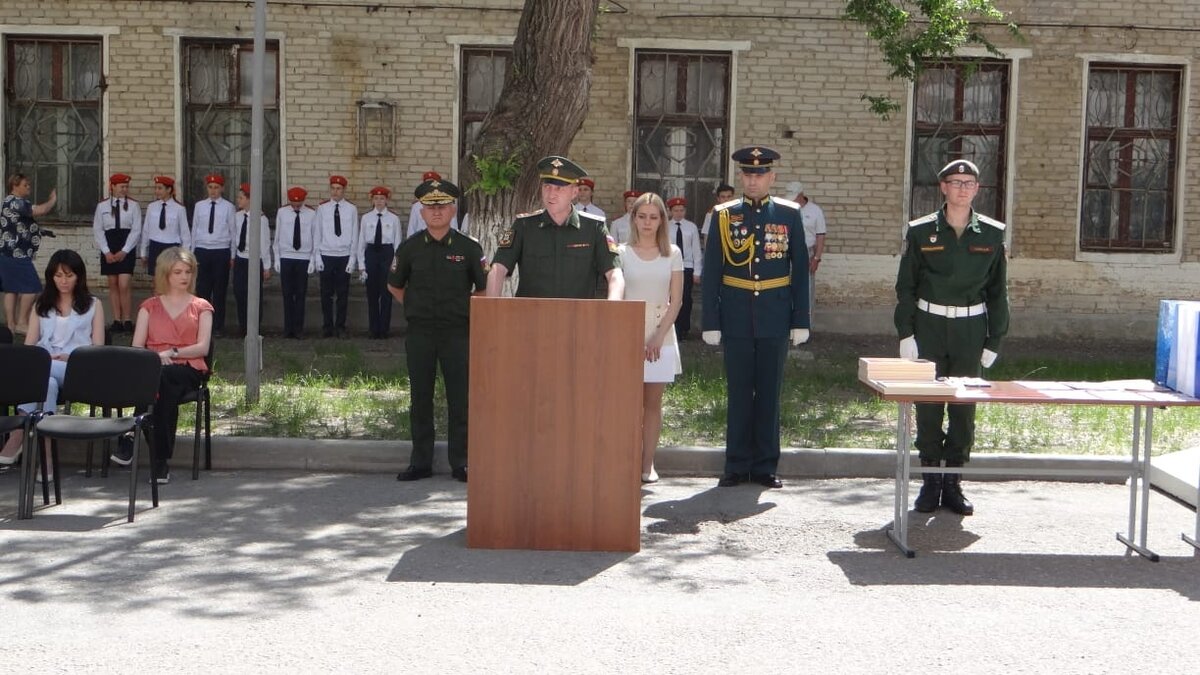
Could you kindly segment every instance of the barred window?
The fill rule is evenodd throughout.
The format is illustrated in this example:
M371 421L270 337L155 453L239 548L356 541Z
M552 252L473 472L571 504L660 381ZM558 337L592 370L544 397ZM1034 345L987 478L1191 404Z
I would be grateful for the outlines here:
M395 153L394 149L395 123L394 115L395 107L391 103L380 101L359 101L358 106L358 138L357 157L393 157Z
M478 134L483 122L494 107L502 91L506 72L512 57L512 49L505 47L495 48L465 47L462 51L462 72L460 90L459 157L465 156Z

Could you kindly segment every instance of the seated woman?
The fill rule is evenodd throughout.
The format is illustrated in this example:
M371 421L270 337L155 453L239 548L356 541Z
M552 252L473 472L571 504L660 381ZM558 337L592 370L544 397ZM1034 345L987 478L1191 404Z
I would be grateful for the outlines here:
M43 410L52 411L56 408L59 391L65 378L67 362L73 349L83 346L104 344L104 313L102 307L89 292L85 264L81 256L73 250L61 249L52 255L45 269L45 283L30 315L24 344L40 346L51 355L51 368L46 400L42 405ZM12 465L23 451L23 433L18 430L12 434L0 453L0 465ZM39 407L34 402L20 406L19 414L28 414Z
M213 319L213 307L208 301L193 295L198 261L192 252L179 247L172 247L163 251L155 262L155 295L143 302L139 309L131 345L156 351L163 363L157 401L153 413L153 479L160 484L168 484L170 475L168 461L172 456L177 427L180 400L186 392L198 388L207 369L205 358L209 350ZM113 461L125 465L131 462L131 446L125 445L112 455Z

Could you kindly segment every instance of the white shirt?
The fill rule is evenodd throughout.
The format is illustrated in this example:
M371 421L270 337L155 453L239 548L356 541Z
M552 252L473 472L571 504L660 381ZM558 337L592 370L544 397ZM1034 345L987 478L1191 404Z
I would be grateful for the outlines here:
M357 243L356 258L359 269L366 269L365 251L368 245L374 243L377 229L382 228L381 236L382 244L389 246L394 250L403 237L401 231L399 217L388 209L381 211L373 209L364 214L361 219Z
M297 211L289 203L278 210L276 218L276 236L273 249L274 253L274 263L276 271L280 271L280 260L285 259L311 261L315 259L315 241L314 232L316 225L316 211L305 205L298 210L300 218L300 248L293 247L294 235Z
M423 206L420 202L414 202L409 216L406 233L406 237L411 237L416 233L428 228L421 214ZM456 212L456 214L451 221L451 228L457 230L462 231Z
M263 269L271 268L271 244L269 222L265 215L260 215L260 226L259 230L260 244L260 259ZM250 251L249 237L253 236L252 231L246 233L246 238L245 250L241 250L237 247L241 240L243 227L249 226L247 211L238 211L235 217L236 224L235 229L234 244L236 257L248 260Z
M180 245L185 248L191 250L192 246L191 231L187 223L186 209L183 205L172 199L170 200L155 200L148 205L143 226L143 233L139 245L139 257L144 258L148 257L149 242L153 241L162 244ZM166 209L166 218L164 223L161 214ZM164 224L164 228L159 227L160 223Z
M318 255L337 257L351 257L355 250L357 238L357 225L359 221L357 208L347 200L343 199L338 201L329 200L321 203L316 209L317 215L316 248ZM336 210L339 214L341 232L340 236L335 233L334 214ZM353 257L349 265L354 263Z
M805 235L806 244L810 251L814 248L817 235L822 235L826 234L826 223L823 210L810 199L800 209Z
M192 231L192 250L201 249L229 249L232 258L234 244L236 207L226 199L220 198L215 201L209 199L205 199L196 203L193 210ZM216 204L215 211L212 205Z
M121 228L130 232L122 249L126 254L132 253L138 244L142 227L140 207L136 201L128 198L116 199L110 197L98 203L94 216L93 227L95 241L100 251L105 254L111 253L104 233L116 228L116 217L115 212L119 214Z
M630 218L627 213L612 222L609 228L610 234L618 244L623 244L628 242L630 231Z
M581 211L607 219L605 212L593 203L582 205L577 203L573 205L577 211Z
M692 276L700 276L703 263L703 253L701 248L698 228L694 223L686 219L680 221L670 220L668 226L668 239L671 244L678 245L677 232L681 230L683 235L683 245L681 249L684 270L692 270Z

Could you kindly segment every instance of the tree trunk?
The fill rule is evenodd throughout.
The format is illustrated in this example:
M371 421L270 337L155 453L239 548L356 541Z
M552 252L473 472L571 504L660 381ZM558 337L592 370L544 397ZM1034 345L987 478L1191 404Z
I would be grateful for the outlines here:
M514 43L511 63L497 104L482 125L478 136L461 162L460 184L470 188L478 185L482 176L476 165L475 157L497 162L514 158L519 174L513 184L488 194L477 188L469 191L470 234L479 239L489 260L495 251L498 234L510 226L517 213L530 210L538 202L540 185L535 166L539 159L548 155L565 155L587 114L594 54L592 40L600 0L526 0Z

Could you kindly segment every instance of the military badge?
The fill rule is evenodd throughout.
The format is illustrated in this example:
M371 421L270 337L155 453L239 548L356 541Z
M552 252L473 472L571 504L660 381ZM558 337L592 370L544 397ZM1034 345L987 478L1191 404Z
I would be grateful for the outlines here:
M446 257L447 260L456 263L460 263L465 260L465 256L459 255L448 254Z
M500 248L509 248L513 245L514 237L513 229L509 228L502 232L498 237L497 246Z
M614 254L618 252L618 246L614 238L610 235L606 235L606 240L609 252Z
M930 235L929 240L930 243L936 243L937 239L937 234L935 233Z

